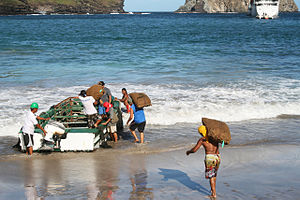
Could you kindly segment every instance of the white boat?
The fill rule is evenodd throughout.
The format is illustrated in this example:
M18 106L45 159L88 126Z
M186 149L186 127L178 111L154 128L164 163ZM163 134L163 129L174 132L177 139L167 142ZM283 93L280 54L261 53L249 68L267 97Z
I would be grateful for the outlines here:
M249 15L250 15L259 19L273 19L278 17L279 10L279 6L280 0L251 0L249 6Z

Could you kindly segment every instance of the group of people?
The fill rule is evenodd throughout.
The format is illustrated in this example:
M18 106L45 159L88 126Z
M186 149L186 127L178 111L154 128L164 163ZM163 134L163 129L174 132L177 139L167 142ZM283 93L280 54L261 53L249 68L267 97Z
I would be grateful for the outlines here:
M114 111L112 103L113 100L117 100L124 103L126 107L128 113L130 113L130 116L126 124L129 126L130 131L134 137L136 142L144 143L144 131L146 123L146 120L143 108L136 107L125 88L122 89L122 93L123 95L122 99L118 99L112 96L111 91L106 87L104 82L102 80L98 83L101 87L100 92L104 92L98 102L92 96L88 96L85 90L81 91L78 97L73 98L79 98L82 103L84 107L84 112L88 118L88 128L97 128L100 123L105 126L107 126L111 139L115 142L119 141L118 140L117 127L118 117L116 112ZM140 136L140 141L135 132L136 129L138 129ZM95 105L98 105L98 113L95 107Z
M112 103L113 98L109 89L105 85L104 81L100 81L99 84L103 90L103 94L99 101L97 101L91 96L87 96L86 91L82 90L78 96L72 98L79 98L84 107L84 112L88 118L88 127L98 127L100 123L108 128L109 133L113 141L117 142L118 138L116 124L118 120L117 115L114 111ZM211 198L216 198L216 178L220 163L219 144L208 139L206 126L201 125L198 130L202 137L198 141L195 147L185 153L187 155L194 153L202 146L205 148L205 177L209 180L211 188ZM135 106L132 101L125 88L122 89L123 98L118 100L126 105L127 112L131 114L126 124L128 125L130 131L134 137L136 142L144 143L144 131L146 122L144 110ZM44 118L34 115L38 110L38 103L31 103L30 110L26 113L24 125L22 129L27 154L31 155L33 151L33 144L34 146L33 137L35 126L41 129L46 136L47 132L38 124L37 120L48 120L51 118ZM136 128L140 133L140 141L135 132ZM98 112L95 107L98 103Z

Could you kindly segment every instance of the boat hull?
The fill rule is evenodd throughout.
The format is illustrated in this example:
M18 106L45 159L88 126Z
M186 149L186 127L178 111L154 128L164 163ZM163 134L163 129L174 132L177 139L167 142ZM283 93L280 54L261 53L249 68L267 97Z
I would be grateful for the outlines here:
M255 0L251 2L249 9L249 13L250 15L259 19L273 19L278 17L279 11L279 0Z
M57 145L55 142L52 144L45 144L45 141L43 136L42 133L34 133L33 138L34 143L33 147L33 151L59 151L63 152L72 151L93 151L100 147L103 141L101 140L100 139L100 133L90 132L69 132L66 137L65 139L61 139ZM18 136L20 140L20 146L22 151L26 151L26 147L24 141L23 133L19 133Z

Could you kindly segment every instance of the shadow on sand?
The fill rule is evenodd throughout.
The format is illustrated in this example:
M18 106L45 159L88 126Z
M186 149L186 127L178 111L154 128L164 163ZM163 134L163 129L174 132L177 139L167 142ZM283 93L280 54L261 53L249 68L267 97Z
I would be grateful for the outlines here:
M208 190L198 183L195 182L191 180L189 176L184 172L180 171L181 170L167 169L160 168L158 169L162 171L158 173L164 176L163 180L166 181L168 181L168 179L172 179L177 181L187 187L192 190L196 190L205 195L210 195L210 191Z

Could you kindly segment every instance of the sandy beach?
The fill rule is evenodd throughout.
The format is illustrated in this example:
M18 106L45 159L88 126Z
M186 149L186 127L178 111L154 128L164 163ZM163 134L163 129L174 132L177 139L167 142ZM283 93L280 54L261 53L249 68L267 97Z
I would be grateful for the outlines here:
M144 145L136 145L135 151L127 152L116 150L101 150L91 153L69 153L35 154L31 157L21 154L1 156L0 169L0 199L34 199L38 198L51 199L193 199L206 199L210 190L208 182L204 177L203 149L199 152L188 157L185 154L185 149L161 153L148 154L143 151ZM300 194L299 187L300 145L262 145L260 146L243 146L227 147L221 150L222 161L217 180L217 189L218 199L296 199Z

